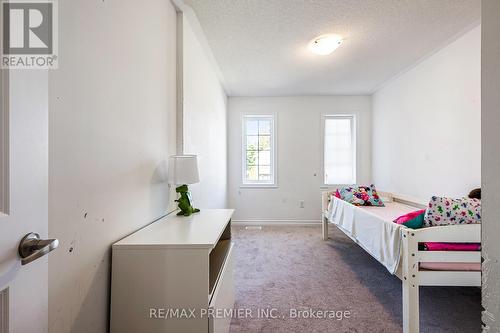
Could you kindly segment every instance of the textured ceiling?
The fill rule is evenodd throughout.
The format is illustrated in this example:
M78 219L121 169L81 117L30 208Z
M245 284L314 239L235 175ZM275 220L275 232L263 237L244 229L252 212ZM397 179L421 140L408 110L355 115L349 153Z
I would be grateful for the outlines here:
M184 0L195 12L222 73L225 88L230 96L267 96L345 94L370 94L386 81L401 72L479 23L480 19L480 0ZM308 42L315 37L327 33L339 34L345 38L344 44L332 54L324 57L310 54L307 49Z

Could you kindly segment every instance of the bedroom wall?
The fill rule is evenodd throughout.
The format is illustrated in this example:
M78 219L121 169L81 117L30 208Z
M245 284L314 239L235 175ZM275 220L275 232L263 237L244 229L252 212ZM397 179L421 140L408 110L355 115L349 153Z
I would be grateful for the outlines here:
M184 97L183 114L183 144L184 154L198 154L200 178L200 183L190 186L196 206L202 208L225 208L227 204L227 144L226 140L227 132L226 126L227 118L227 98L219 80L216 66L210 59L209 49L203 46L200 40L204 38L201 30L195 30L197 22L188 12L183 21L183 93Z
M499 111L500 97L498 90L500 83L500 41L498 37L500 33L500 1L484 0L482 4L482 136L482 209L483 259L483 314L484 332L500 332L500 305L498 301L500 297L500 244L499 240L500 230L500 222L498 218L500 214L500 197L498 189L500 188L500 179L498 175L498 167L500 163L500 148L499 144L500 122L500 115Z
M433 195L461 197L481 184L481 101L480 96L481 52L480 47L481 31L479 25L411 69L392 80L373 95L373 180L380 190L391 191L424 203Z
M321 216L321 188L323 184L322 169L322 142L321 119L322 114L353 113L357 115L358 130L357 151L357 179L359 183L367 183L371 181L371 147L370 143L371 133L371 100L369 96L312 96L308 97L229 97L228 140L229 174L229 206L236 209L234 220L247 222L292 223L298 222L307 223L319 223ZM277 120L278 188L241 188L241 170L242 114L247 113L276 113ZM304 208L299 208L300 200L304 200Z
M59 69L50 71L50 168L49 235L60 239L60 247L49 256L49 332L103 333L108 331L110 280L110 248L111 244L162 216L169 210L168 204L172 199L165 181L167 156L176 153L176 12L170 1L150 0L145 6L142 2L127 0L74 0L59 2Z

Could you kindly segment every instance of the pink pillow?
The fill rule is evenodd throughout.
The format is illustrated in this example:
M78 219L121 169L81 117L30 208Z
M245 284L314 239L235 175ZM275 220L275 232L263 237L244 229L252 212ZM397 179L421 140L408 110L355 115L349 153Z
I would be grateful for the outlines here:
M426 250L429 251L480 251L481 249L481 244L479 243L452 243L430 242L425 242L424 245Z
M420 210L408 213L399 217L394 220L395 223L399 224L403 224L411 220L424 213L425 213L426 210L424 209L421 210Z

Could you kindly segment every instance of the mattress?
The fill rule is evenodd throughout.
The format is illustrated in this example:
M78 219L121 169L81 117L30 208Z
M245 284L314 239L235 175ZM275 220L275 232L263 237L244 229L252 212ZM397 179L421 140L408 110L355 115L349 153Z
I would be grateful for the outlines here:
M391 274L395 274L399 264L401 247L401 230L402 226L392 222L396 218L404 214L417 210L418 208L395 202L386 203L386 207L356 206L335 197L332 197L326 216L330 222L334 224L376 259L386 267Z

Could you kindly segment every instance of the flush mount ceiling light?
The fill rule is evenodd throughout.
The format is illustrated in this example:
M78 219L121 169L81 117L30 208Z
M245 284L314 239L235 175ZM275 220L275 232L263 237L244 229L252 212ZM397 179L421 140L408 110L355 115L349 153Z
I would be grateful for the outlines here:
M309 50L313 53L319 55L329 55L335 50L342 44L343 40L340 36L336 35L322 35L312 40L309 44Z

